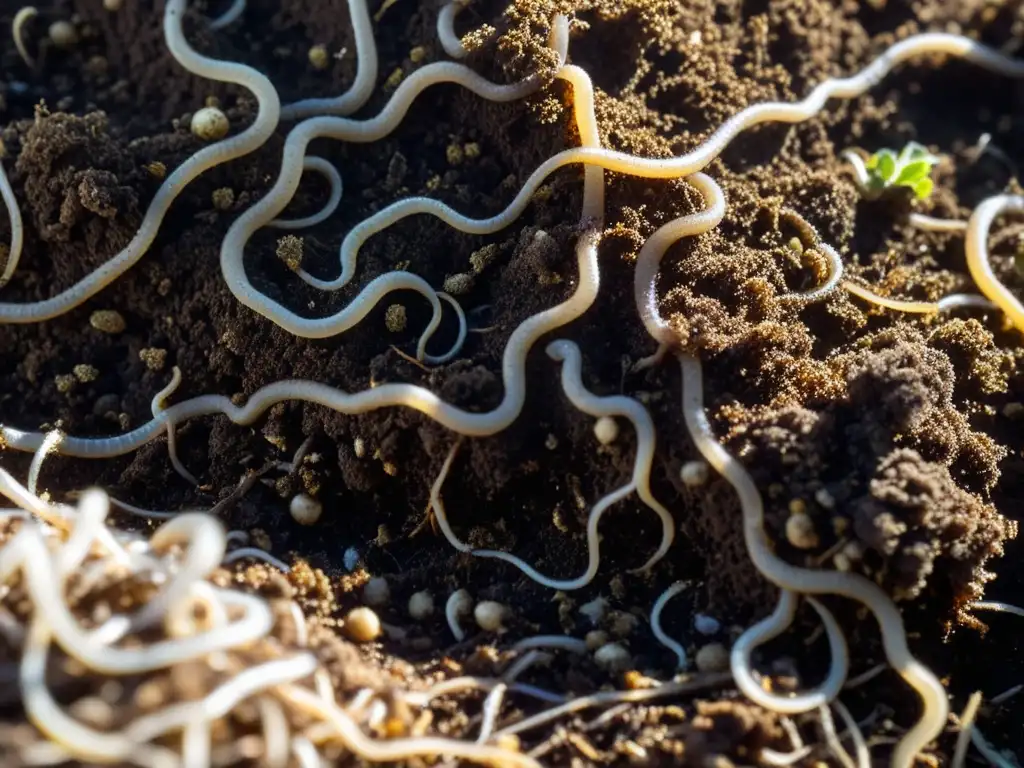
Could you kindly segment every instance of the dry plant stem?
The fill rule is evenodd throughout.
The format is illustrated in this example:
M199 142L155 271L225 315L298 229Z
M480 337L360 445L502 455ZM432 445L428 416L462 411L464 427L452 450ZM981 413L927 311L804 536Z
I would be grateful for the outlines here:
M356 77L349 89L339 97L306 99L281 107L281 120L295 120L319 114L349 115L355 112L363 106L372 94L378 75L378 58L371 20L365 0L346 0L353 32L357 57L357 66Z
M909 768L925 746L943 731L948 713L948 702L942 685L932 672L914 658L909 651L901 615L892 600L877 585L858 574L823 570L811 570L790 565L776 556L764 529L764 513L761 495L749 474L716 440L704 410L702 371L700 361L688 355L679 355L683 384L683 411L688 430L701 454L737 490L743 513L743 530L748 553L757 569L768 579L783 589L805 594L837 594L861 602L875 615L881 629L884 650L891 665L922 697L923 715L896 746L892 760L893 768Z
M982 202L974 211L969 219L965 239L965 248L968 267L973 278L984 295L1004 312L1011 323L1018 331L1024 332L1024 307L1020 302L998 279L993 272L989 259L987 241L990 229L994 219L1003 213L1024 211L1024 196L1012 195L997 195Z
M582 588L591 582L598 571L600 560L600 540L598 529L601 518L611 506L636 491L644 503L657 513L662 523L662 538L658 549L638 571L647 571L666 554L674 540L675 524L670 512L654 498L650 490L650 471L653 463L656 441L655 429L649 413L637 400L623 396L596 397L585 389L581 380L582 356L578 345L565 339L550 342L546 350L549 358L562 361L562 387L574 407L593 417L620 416L628 419L633 425L637 435L637 453L630 482L609 493L595 504L588 518L586 534L588 553L588 567L582 575L574 579L560 580L544 576L520 558L505 552L480 549L472 550L473 555L500 559L515 566L537 583L556 590L572 590Z
M21 255L23 247L24 230L19 206L7 176L0 161L0 193L8 214L11 230L11 238L3 269L0 273L0 288L7 284L17 268ZM0 150L0 159L4 155Z
M199 175L213 167L250 153L265 143L277 126L279 114L279 102L276 90L264 75L245 65L206 58L193 50L184 39L181 23L185 8L185 0L168 0L164 14L164 30L167 46L177 61L190 72L213 80L241 85L252 92L258 103L258 114L252 125L241 133L198 151L178 167L161 185L147 210L140 227L126 248L80 281L52 298L37 302L21 304L0 303L0 323L22 324L43 321L63 314L77 307L96 294L133 266L148 250L168 209L184 187Z

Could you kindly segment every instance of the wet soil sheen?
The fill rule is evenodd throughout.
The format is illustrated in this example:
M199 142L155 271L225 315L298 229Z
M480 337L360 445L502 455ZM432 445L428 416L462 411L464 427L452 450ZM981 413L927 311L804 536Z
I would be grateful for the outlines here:
M843 292L801 310L777 296L814 286L822 266L790 245L799 234L783 209L799 212L841 253L851 276L888 294L926 300L971 287L960 234L924 234L906 224L908 210L962 218L985 196L1017 185L1024 86L953 61L903 66L870 93L797 126L765 126L743 133L709 169L725 190L730 209L719 229L670 248L658 279L661 311L705 365L706 398L716 433L752 474L764 496L769 533L790 562L833 566L836 552L858 552L854 564L901 602L914 652L948 682L956 711L976 689L989 698L1024 680L1015 617L967 616L964 606L982 596L1020 603L1024 580L1017 530L1024 494L1024 376L1019 335L1006 329L998 313L961 312L938 319L878 311ZM676 579L691 586L665 610L665 629L691 648L723 641L771 611L777 594L746 557L736 493L721 479L688 488L678 471L697 455L682 423L678 369L672 364L636 373L632 364L654 351L632 300L632 265L643 241L661 224L702 205L684 182L651 182L608 174L601 295L589 313L558 333L583 348L583 381L594 393L637 397L651 409L659 432L652 488L678 522L677 543L649 575L633 575L659 544L660 522L633 496L604 518L601 570L587 589L557 596L504 563L459 554L425 521L428 492L456 436L418 413L397 409L346 417L314 405L282 404L250 428L207 417L178 429L178 454L202 485L198 491L173 471L163 439L114 461L48 460L42 485L56 495L97 483L132 504L155 509L209 507L229 496L246 473L289 459L307 437L311 453L296 475L272 470L221 515L296 569L286 581L263 566L239 566L234 579L299 599L335 658L336 678L415 677L450 663L486 674L495 661L477 647L505 642L483 634L455 647L441 615L417 625L404 610L410 593L429 589L440 603L457 587L510 606L509 638L592 629L577 607L601 595L611 602L606 628L621 635L640 670L667 677L674 657L651 637L646 618L655 598ZM285 125L255 154L207 172L182 192L142 261L81 308L45 323L0 326L0 422L28 429L57 425L74 435L114 435L149 419L151 400L179 366L184 380L173 400L209 393L244 396L282 378L306 378L354 392L385 382L413 382L468 410L489 410L503 397L499 361L510 333L523 319L568 297L575 284L581 171L570 167L551 177L519 221L492 237L466 236L426 216L408 219L365 244L353 286L322 295L295 278L277 256L281 231L263 230L248 244L245 266L256 288L309 317L336 312L371 278L404 266L438 287L451 274L475 272L462 301L474 330L457 360L427 369L409 360L430 310L418 295L395 294L342 336L320 341L297 339L238 304L221 280L218 245L232 220L270 187L279 170ZM311 151L335 164L345 180L339 212L303 235L303 266L314 275L334 276L342 235L366 216L402 196L428 194L480 218L500 211L534 168L557 150L578 145L568 85L554 81L545 36L555 12L574 18L570 55L594 80L602 145L647 156L680 154L748 103L799 99L826 76L853 72L896 39L924 29L962 32L1009 51L1018 49L1024 20L1017 4L969 0L757 0L477 0L458 17L474 70L501 83L540 71L549 84L525 101L495 105L449 84L422 93L397 131L375 144L316 141ZM38 66L26 67L9 36L0 45L0 138L25 225L25 255L2 300L17 303L49 297L84 277L128 244L162 178L203 145L188 129L192 112L216 99L239 132L256 114L249 92L189 75L167 52L161 27L162 2L128 0L111 12L98 0L67 0L44 6L25 32ZM591 504L630 477L636 438L626 426L611 446L597 443L591 418L571 407L541 341L529 357L527 406L512 427L493 438L464 440L443 490L451 525L472 546L511 550L553 577L572 577L586 568L585 524ZM646 748L647 763L749 764L760 745L789 750L776 717L751 705L727 684L657 706L525 735L524 750L546 742L550 764L627 764L632 742ZM273 80L284 101L342 93L355 74L355 48L342 0L251 0L242 20L214 33L200 19L224 8L192 3L186 34L203 54L257 66ZM402 76L446 56L436 40L434 0L370 1L380 59L379 85L360 117L379 113ZM943 154L931 199L862 201L841 151L902 146L911 139ZM843 695L880 761L917 715L917 699L891 670ZM331 627L354 605L369 574L389 579L393 604L381 613L408 636L356 652ZM828 648L804 610L796 630L759 653L760 666L812 686L828 666ZM559 655L533 682L576 694L623 682L586 661ZM874 622L848 604L833 601L850 641L853 676L884 660ZM1021 698L982 708L977 721L990 742L1023 754ZM994 227L993 266L1012 289L1024 290L1013 261L1022 246L1019 221L1004 219ZM434 712L438 731L471 739L476 705L451 701ZM325 513L309 528L291 519L287 500L301 490L322 500ZM786 543L786 520L795 511L811 515L818 540L807 550ZM312 213L326 201L327 184L307 176L288 214ZM68 51L47 41L47 26L58 19L74 19L81 39ZM89 323L97 309L120 313L124 329L106 333ZM722 622L717 638L693 632L697 612ZM323 71L309 65L314 43L338 54ZM405 329L391 330L385 316L392 303L406 307ZM2 463L23 478L29 458L5 450ZM949 762L953 730L933 748L935 761ZM447 318L431 350L449 345L455 325ZM23 722L18 704L7 702L5 720ZM6 30L18 6L7 2L0 17ZM985 133L999 153L976 150Z

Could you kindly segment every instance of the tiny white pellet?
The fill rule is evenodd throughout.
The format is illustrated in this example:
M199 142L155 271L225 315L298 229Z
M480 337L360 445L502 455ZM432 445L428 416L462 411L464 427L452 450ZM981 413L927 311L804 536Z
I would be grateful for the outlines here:
M484 631L495 632L501 629L507 613L507 608L503 605L494 601L482 601L475 606L474 611L474 618L479 627Z
M595 663L604 670L612 672L624 671L632 665L632 658L630 653L622 646L617 643L607 643L596 650L594 657Z
M606 416L602 416L596 420L593 428L596 439L603 445L609 445L617 439L619 431L619 427L617 422L614 417Z
M408 613L413 620L420 621L428 619L434 612L434 597L428 592L424 591L420 591L413 594L410 598L408 604Z
M198 137L207 141L213 141L221 139L227 135L230 126L227 116L219 109L215 107L204 107L193 114L191 122L191 131Z
M64 20L59 20L50 25L48 32L51 42L60 49L69 49L75 46L78 41L78 34L73 24Z
M602 620L607 612L608 602L605 598L600 596L580 606L579 613L586 617L593 626L597 626Z
M319 519L322 513L323 508L321 502L304 493L300 493L293 497L290 503L289 508L291 515L296 522L306 526L315 524Z
M698 487L705 484L708 480L710 472L709 467L706 462L699 460L686 462L680 469L680 477L684 484L689 487Z

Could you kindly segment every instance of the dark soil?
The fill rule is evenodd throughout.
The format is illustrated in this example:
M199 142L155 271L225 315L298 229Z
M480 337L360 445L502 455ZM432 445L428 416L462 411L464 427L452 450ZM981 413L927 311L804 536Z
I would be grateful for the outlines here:
M726 191L730 211L719 230L672 247L660 273L662 311L705 364L707 400L719 435L752 472L766 499L770 532L791 562L828 562L843 539L861 548L861 568L902 601L915 652L949 681L955 710L978 688L989 698L1024 679L1016 618L965 615L965 604L982 596L1019 603L1024 592L1021 542L1014 539L1024 496L1021 343L994 312L930 320L874 310L843 293L799 311L776 297L815 284L814 265L795 257L782 207L798 211L842 254L850 273L897 296L931 299L970 287L960 235L926 234L907 226L908 198L861 202L840 151L924 142L946 156L924 213L964 217L984 196L1018 183L1005 162L973 149L983 133L1014 162L1024 158L1024 87L958 62L904 66L871 93L798 126L766 126L745 133L709 169ZM229 527L254 532L278 556L325 574L304 604L326 626L358 602L363 573L347 574L341 555L354 546L369 573L388 577L397 607L415 590L430 589L440 602L457 587L513 606L512 636L588 629L574 607L603 594L617 610L646 616L657 594L677 578L694 584L666 610L666 630L697 648L690 617L699 610L740 628L768 613L776 595L744 554L736 494L718 479L698 491L682 486L678 469L696 455L683 427L675 366L632 374L631 364L654 351L632 305L632 262L646 237L659 225L700 205L687 185L609 176L601 294L594 308L560 334L582 345L586 386L598 394L627 393L649 404L660 432L653 492L675 513L680 533L670 554L646 577L627 575L657 547L661 525L634 497L606 517L600 574L588 588L559 600L508 565L458 554L423 522L429 489L455 436L415 412L395 409L351 418L301 403L277 406L252 429L219 418L190 422L178 431L179 456L203 485L198 492L172 470L163 440L119 460L92 462L53 458L43 483L56 493L98 483L128 502L158 510L212 505L232 491L246 471L289 458L307 436L318 459L293 478L272 473L223 514ZM220 241L233 218L267 190L277 175L284 127L256 154L204 174L180 195L143 260L85 306L44 324L0 326L0 421L28 429L58 424L75 435L112 435L149 419L151 399L178 365L185 378L175 400L206 393L246 394L282 378L309 378L354 392L385 381L418 382L463 408L490 410L501 399L500 358L510 331L527 317L564 299L573 287L581 173L575 168L557 173L518 223L492 238L468 237L422 216L371 239L360 253L358 285L324 296L295 279L274 253L279 232L264 230L250 242L245 263L255 286L299 311L325 316L347 303L368 280L403 263L434 285L468 268L472 253L491 246L497 253L462 301L477 326L457 361L428 371L408 361L429 311L419 297L394 296L344 336L324 341L298 340L236 303L217 266ZM749 102L799 99L823 78L860 67L892 40L923 29L963 31L997 47L1017 48L1024 24L1018 5L932 0L727 2L654 0L485 0L459 16L459 33L491 25L467 63L498 82L551 70L543 36L556 10L575 14L570 58L594 79L603 145L646 155L679 154ZM166 52L160 23L162 3L128 0L114 13L98 0L70 0L46 6L26 30L39 66L30 71L9 40L1 46L0 134L26 228L24 257L2 300L37 301L68 287L125 247L162 177L202 145L188 130L190 113L214 97L238 131L256 108L247 91L191 76ZM344 203L327 222L303 234L307 271L333 276L341 237L354 224L399 197L428 193L476 217L499 212L534 168L554 152L577 143L567 86L555 82L524 102L496 106L450 85L423 93L395 134L370 146L318 141L311 151L335 164L345 179ZM591 504L630 476L635 441L628 429L612 447L598 449L590 419L570 406L540 343L530 357L528 404L509 431L464 443L443 492L451 524L471 544L513 551L554 577L573 576L586 566L584 527ZM188 38L204 54L257 66L272 78L284 100L341 93L354 75L354 46L343 2L251 0L243 21L214 34L190 18ZM648 750L655 761L746 761L762 743L788 750L775 719L723 688L667 708L638 708L586 735L592 754L573 739L552 742L546 761L625 762L618 743L649 738L653 722L669 728ZM381 79L445 57L434 32L438 3L397 0L375 23ZM859 719L870 718L876 760L917 715L914 695L890 671L843 697ZM388 644L365 658L372 667L411 660L424 675L447 654L465 662L475 643L453 649L441 618L410 644ZM827 665L827 644L790 639L765 648L763 668L792 669L810 685ZM980 714L978 727L998 746L1024 753L1020 697ZM854 651L853 675L883 660L875 624L837 602ZM547 670L543 684L583 693L611 680L587 663L564 661ZM669 674L672 658L650 635L645 617L626 639L640 669ZM1024 289L1013 265L1019 223L1006 220L995 229L995 266L1009 286ZM787 546L782 528L795 504L813 515L821 543L808 553ZM317 526L302 529L288 515L288 498L303 487L325 503ZM46 27L56 19L75 19L82 39L71 52L46 44ZM327 197L325 184L306 179L289 213L314 212ZM89 326L91 311L121 312L127 330L108 335ZM307 64L311 44L346 53L323 73ZM386 331L384 311L394 301L408 306L407 330ZM98 369L94 381L58 387L79 363ZM393 89L382 83L360 116L378 113ZM29 458L6 451L3 465L23 475ZM140 350L166 350L166 363L154 371ZM214 207L215 190L235 193L228 211ZM952 734L934 750L940 762L952 754ZM539 229L555 240L548 250L532 246ZM460 735L458 713L451 710L445 728ZM446 348L454 329L445 324L436 349ZM408 624L398 607L385 620Z

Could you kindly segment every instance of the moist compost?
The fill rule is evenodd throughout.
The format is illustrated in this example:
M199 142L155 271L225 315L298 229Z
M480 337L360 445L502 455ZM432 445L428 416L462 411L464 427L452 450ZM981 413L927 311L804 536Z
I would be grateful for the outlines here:
M925 318L874 309L843 292L800 310L778 296L814 286L822 268L786 212L796 211L842 254L850 274L889 293L930 300L971 287L960 234L924 233L907 225L910 197L862 201L841 150L924 143L943 154L927 211L962 218L983 198L1017 183L1023 86L956 61L901 66L877 88L799 125L747 130L710 168L730 203L722 226L670 248L658 277L661 312L705 365L706 398L717 434L752 474L765 497L768 532L791 563L828 563L843 542L857 546L863 569L901 602L915 654L948 681L956 710L975 689L990 697L1024 679L1013 617L967 615L966 604L982 597L1020 603L1024 579L1016 533L1023 493L1021 339L993 312ZM295 568L289 578L245 563L222 577L285 597L298 596L343 689L374 678L423 678L447 663L488 671L487 635L454 646L442 616L411 628L408 638L357 651L333 630L369 575L387 577L394 598L383 619L405 626L408 595L427 589L440 601L459 587L512 608L511 636L590 630L578 606L604 595L619 615L637 668L668 675L673 657L651 637L645 619L657 595L676 579L693 584L665 610L665 630L696 650L692 618L698 611L722 621L721 642L771 611L777 595L745 555L736 492L719 478L698 489L683 485L678 470L697 456L682 421L678 370L670 365L636 373L634 363L655 351L632 302L632 265L644 240L661 224L700 207L699 195L684 182L655 182L609 175L597 306L559 333L583 349L583 381L594 393L636 396L650 409L659 431L653 490L679 523L676 544L648 576L631 575L659 545L661 523L633 496L604 517L601 570L587 589L556 597L509 565L458 553L431 527L427 494L456 435L412 410L392 409L351 417L306 404L278 404L251 429L219 417L194 420L178 428L178 455L202 485L194 489L171 467L164 439L114 461L47 459L42 485L56 495L95 484L145 509L208 508L232 494L244 474L290 458L307 437L312 457L297 474L269 471L221 517ZM325 295L297 280L279 256L281 232L263 229L246 248L246 269L255 288L303 315L325 316L345 305L370 279L404 265L438 287L452 274L474 274L461 298L473 331L457 360L428 369L411 358L430 309L418 295L393 294L351 331L327 340L297 339L237 303L220 277L219 246L230 223L273 185L287 124L252 156L207 171L180 194L142 261L79 309L44 323L0 326L0 422L28 429L57 426L74 435L114 435L150 419L150 401L179 367L183 378L174 400L211 393L243 397L281 378L307 378L353 392L388 381L421 384L456 406L483 412L501 402L500 360L509 334L523 319L563 300L574 286L582 175L577 166L551 176L520 220L493 237L469 237L423 215L408 219L365 243L353 286ZM961 31L997 48L1018 49L1024 18L1016 5L933 0L712 2L708 0L487 0L471 4L458 18L474 70L500 83L541 72L547 86L523 101L497 105L449 84L422 93L396 132L370 145L317 140L311 148L344 176L344 202L326 222L301 233L303 268L317 276L334 276L340 239L355 223L400 197L427 194L479 218L500 212L534 168L560 149L578 145L568 85L552 81L555 62L544 38L554 12L575 19L569 58L593 78L602 145L646 156L680 155L748 103L800 99L821 79L861 67L895 39L923 30ZM162 38L162 2L126 2L114 13L99 0L47 4L25 30L37 66L28 68L9 37L1 46L0 113L4 159L25 223L25 254L2 300L20 303L48 298L84 277L129 243L163 177L203 145L188 129L191 113L208 103L221 104L236 131L254 119L256 102L246 90L194 77L174 62ZM540 342L529 357L527 405L512 427L493 438L464 440L442 491L451 526L470 545L512 551L552 577L572 577L586 568L585 524L592 503L631 475L636 438L628 428L608 447L594 439L593 419L573 409ZM552 764L626 764L626 741L644 746L651 764L748 762L761 746L790 749L776 716L750 705L727 682L665 705L636 707L595 725L585 717L523 738ZM185 34L205 56L248 63L269 75L284 101L342 93L356 73L354 44L345 4L328 0L250 0L242 20L213 33L200 20L223 9L192 3ZM445 57L434 31L439 3L371 3L380 62L380 82L360 117L379 113L402 75ZM888 670L844 696L879 760L917 715L917 699ZM762 669L791 670L794 683L813 684L828 667L828 646L803 611L799 630L760 653ZM542 674L545 686L582 694L618 680L586 661L560 655ZM858 675L883 659L875 624L836 600ZM1011 289L1022 291L1020 222L1006 219L993 230L993 266ZM978 715L988 741L1021 754L1024 745L1019 698ZM807 552L786 544L785 525L795 508L813 515L820 540ZM435 707L436 728L463 737L477 705L451 700ZM286 215L314 213L327 200L327 184L309 173ZM325 511L313 528L296 524L287 503L300 490L322 499ZM57 19L74 19L81 37L70 51L52 46L45 31ZM33 738L16 701L2 702L12 746ZM97 310L119 313L124 329L106 333L89 321ZM309 65L314 43L338 53L324 71ZM30 457L4 451L3 466L22 477ZM456 330L448 317L430 351L446 350ZM936 761L949 761L953 731L934 750ZM401 331L387 317L395 303L406 309ZM18 765L17 749L0 750L6 765ZM984 134L1000 152L978 150Z

